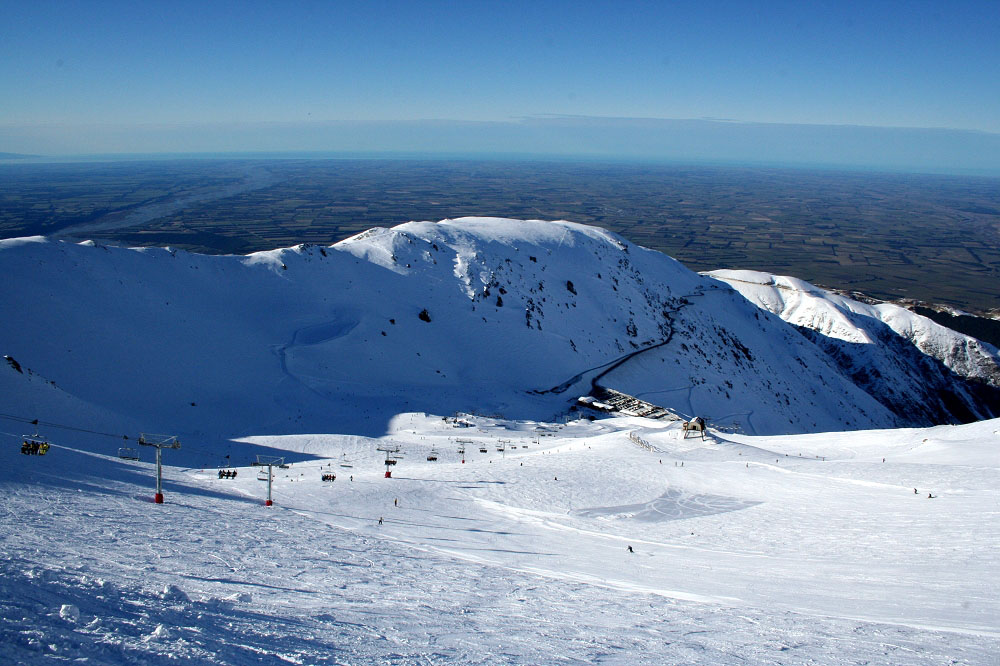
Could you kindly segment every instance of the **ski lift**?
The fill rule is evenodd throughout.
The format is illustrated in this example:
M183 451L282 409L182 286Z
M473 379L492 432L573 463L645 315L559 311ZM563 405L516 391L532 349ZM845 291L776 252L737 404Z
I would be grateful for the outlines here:
M130 447L122 447L118 449L118 457L121 459L126 460L139 461L139 453L137 449Z
M466 450L466 444L472 445L473 441L469 439L456 439L455 441L458 446L458 453L464 457Z
M21 453L27 455L44 455L48 452L50 445L46 438L40 436L37 429L38 422L37 419L32 422L36 427L35 435L24 435L22 438Z
M385 465L387 466L391 466L396 465L398 461L395 459L391 458L387 458L385 461Z
M258 471L257 475L257 479L261 481L268 481L269 473L267 469L262 468Z
M352 461L346 458L346 453L342 455L342 458L340 463L340 467L345 468L353 468Z
M438 455L436 450L432 449L432 450L427 456L427 461L437 461L438 459Z
M479 450L481 454L482 453L488 453L488 449L484 446L480 446Z

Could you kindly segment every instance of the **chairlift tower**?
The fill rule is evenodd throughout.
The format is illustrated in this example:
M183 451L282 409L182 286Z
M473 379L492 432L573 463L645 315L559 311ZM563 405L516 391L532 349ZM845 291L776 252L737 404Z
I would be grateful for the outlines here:
M386 469L384 478L392 478L391 467L397 464L397 457L401 447L398 445L388 445L377 447L377 450L385 453L386 457L385 462Z
M180 440L175 436L171 436L141 433L137 443L142 446L151 446L156 448L156 490L154 498L154 503L163 504L162 483L162 468L161 457L163 448L180 449Z
M465 461L466 444L472 445L474 440L458 438L454 440L458 445L458 452L461 457L461 461L464 465Z
M267 480L268 484L267 493L267 498L265 502L265 506L273 506L272 496L273 467L284 465L284 458L264 455L256 455L257 460L251 463L251 466L258 467L267 467Z

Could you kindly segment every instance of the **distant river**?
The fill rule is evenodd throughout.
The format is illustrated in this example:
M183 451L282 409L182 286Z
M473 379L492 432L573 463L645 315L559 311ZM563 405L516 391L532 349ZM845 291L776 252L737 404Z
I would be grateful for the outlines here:
M124 212L114 212L92 221L74 225L61 229L55 236L60 237L86 237L92 234L139 226L154 220L174 214L193 205L229 197L251 191L262 189L280 182L281 178L265 167L260 165L246 168L243 181L224 186L200 188L179 195L169 200L155 202Z

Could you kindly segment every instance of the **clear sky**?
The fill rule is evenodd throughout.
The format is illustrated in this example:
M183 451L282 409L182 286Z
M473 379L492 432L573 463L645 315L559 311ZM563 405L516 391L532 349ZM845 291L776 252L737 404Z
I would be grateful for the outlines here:
M722 119L753 123L804 124L957 129L1000 134L1000 2L659 2L237 2L52 2L45 0L0 0L0 151L16 152L139 151L238 148L241 138L213 144L210 126L223 136L229 127L296 127L431 120L507 123L563 115L605 118ZM264 128L244 149L281 149L281 140ZM316 149L333 150L344 147L328 137ZM442 148L460 150L470 146L457 144Z

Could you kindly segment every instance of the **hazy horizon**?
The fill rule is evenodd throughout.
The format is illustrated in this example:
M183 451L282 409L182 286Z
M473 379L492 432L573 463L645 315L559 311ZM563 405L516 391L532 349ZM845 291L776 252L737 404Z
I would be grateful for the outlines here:
M41 161L175 157L271 158L472 159L609 161L731 165L1000 176L1000 134L963 130L735 122L712 120L680 120L572 117L547 117L508 122L415 121L150 125L125 130L99 126L46 129L49 134L63 135L65 140L36 138L33 143L22 133L0 127L0 145Z
M31 3L5 3L5 31L0 46L0 88L10 92L0 110L0 152L50 155L299 151L553 156L607 159L803 164L883 170L1000 173L1000 16L992 3L881 2L842 6L782 2L750 7L726 2L672 3L474 3L460 7L444 2L302 2L285 5L250 0L238 4L177 2L71 4L41 0Z

